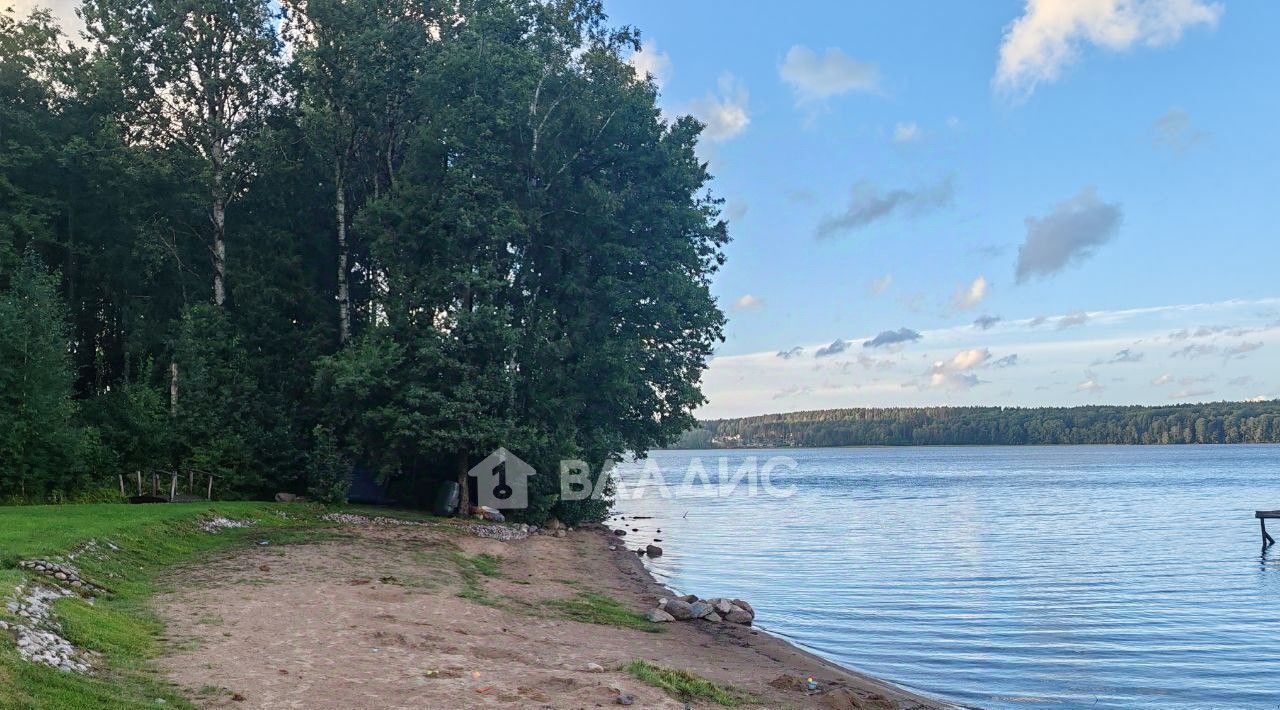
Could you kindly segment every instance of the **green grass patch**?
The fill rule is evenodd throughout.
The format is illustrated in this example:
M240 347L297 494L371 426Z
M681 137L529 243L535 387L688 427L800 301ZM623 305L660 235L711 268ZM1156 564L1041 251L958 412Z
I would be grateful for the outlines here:
M555 600L548 603L557 613L565 618L579 622L637 630L653 633L661 632L660 625L649 621L642 615L635 612L611 597L593 592L582 592L569 599Z
M133 505L117 504L19 506L0 506L0 567L11 567L17 560L52 556L66 552L89 539L109 539L120 534L163 523L187 521L211 512L231 518L261 517L267 504L250 502Z
M63 598L54 603L53 610L63 629L63 636L74 645L127 661L152 658L158 653L156 639L162 629L161 625L153 619L142 618L114 608L108 602L100 602L92 605L79 598Z
M457 568L463 586L456 596L470 601L488 606L500 607L504 606L502 602L491 595L484 586L482 578L500 576L501 558L493 555L483 554L472 556L458 551L452 553L452 559Z
M319 541L343 535L317 517L325 510L316 505L281 505L249 502L136 505L118 504L0 507L0 598L30 576L13 565L23 559L59 557L92 539L99 545L81 552L74 562L85 578L108 590L91 604L75 597L56 600L52 609L65 637L77 646L102 654L93 676L67 673L23 661L10 641L0 636L0 710L15 708L72 710L87 708L191 707L187 699L154 668L150 661L163 652L162 624L149 610L148 599L169 582L168 569L230 548L253 546L263 539L274 545ZM256 522L252 527L224 529L212 534L199 529L199 520L213 515Z
M745 691L732 686L718 685L706 679L686 671L668 668L637 659L624 668L627 672L646 684L659 688L680 700L687 702L700 701L713 703L727 707L735 707L753 702L752 696Z
M464 577L482 575L480 576L496 577L500 575L501 558L495 555L485 554L470 556L460 553L456 553L454 559Z

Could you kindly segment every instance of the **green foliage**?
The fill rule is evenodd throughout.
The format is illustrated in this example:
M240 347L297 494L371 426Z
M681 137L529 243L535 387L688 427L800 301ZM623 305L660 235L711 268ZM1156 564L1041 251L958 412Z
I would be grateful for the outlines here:
M201 305L187 310L181 322L174 360L178 367L180 387L175 410L175 433L182 458L196 469L219 476L220 489L243 495L266 495L267 489L253 458L253 439L260 430L256 425L252 403L255 399L256 387L248 372L248 358L225 312L213 306Z
M332 431L319 425L313 431L313 447L308 456L307 465L308 494L313 500L323 503L346 503L352 466L339 449Z
M1257 402L1226 402L1164 406L1085 406L1065 408L952 407L819 410L702 422L674 444L679 448L899 445L1137 444L1280 443L1280 400Z
M58 295L56 278L46 274L42 262L29 252L9 276L7 286L0 287L0 463L0 496L42 501L47 495L82 485L89 473L86 460L93 447L93 432L78 423L72 398L72 375L66 346L67 338L64 310Z
M661 689L682 701L704 701L727 707L735 707L752 702L751 696L745 691L729 686L722 686L687 671L659 666L638 658L628 665L625 670L638 679L647 684Z
M105 469L124 473L161 468L169 464L171 425L166 398L154 388L142 383L125 383L82 404L84 419L98 431L103 445L110 459Z
M153 468L196 468L219 475L215 495L252 498L306 488L320 499L340 499L344 468L372 468L393 488L422 497L502 445L547 473L564 457L603 462L667 442L694 423L690 413L703 401L697 382L725 321L708 289L728 236L695 149L701 127L691 118L663 121L653 84L638 80L625 58L639 46L634 30L612 28L596 0L468 0L446 4L399 0L85 0L82 11L90 43L79 49L67 43L47 12L22 19L0 11L0 290L7 294L25 252L44 258L39 297L52 304L36 316L11 306L0 319L14 332L5 348L40 343L41 375L0 396L28 398L41 413L0 413L24 424L0 434L0 450L20 463L0 470L0 499L64 499L96 494L118 474ZM553 514L572 524L604 518L606 501L560 502L554 475L535 478L532 508L512 516L538 522ZM170 365L177 365L177 402L170 416ZM210 299L208 284L225 280L228 290ZM0 377L20 378L6 359Z

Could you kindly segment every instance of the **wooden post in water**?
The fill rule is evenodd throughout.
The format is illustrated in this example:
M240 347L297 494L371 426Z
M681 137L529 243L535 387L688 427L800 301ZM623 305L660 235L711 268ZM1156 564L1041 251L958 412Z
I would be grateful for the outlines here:
M1269 534L1266 529L1265 522L1266 519L1280 519L1280 510L1272 511L1255 511L1255 517L1259 519L1262 538L1262 545L1264 550L1276 542Z

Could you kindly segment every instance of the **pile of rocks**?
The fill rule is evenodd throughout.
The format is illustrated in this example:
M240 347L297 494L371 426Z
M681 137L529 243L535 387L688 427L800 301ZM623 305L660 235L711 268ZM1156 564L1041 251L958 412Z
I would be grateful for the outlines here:
M6 603L7 610L21 620L13 623L0 620L0 631L12 632L15 637L19 655L25 660L50 666L65 671L86 672L91 668L91 653L76 648L58 633L60 630L51 615L51 604L58 598L73 596L73 592L57 587L24 584L15 589L14 598Z
M476 523L469 526L468 531L478 537L503 541L525 540L531 533L531 526L525 524L515 525L501 525Z
M235 520L220 516L209 518L205 518L199 522L200 529L206 533L215 534L224 529L240 528L247 527L253 523L253 521L247 521Z
M18 563L18 567L49 577L64 585L68 586L85 595L99 594L106 590L84 579L75 568L67 564L61 564L46 560L25 560Z
M743 625L751 625L754 619L755 613L751 605L744 600L717 598L703 600L691 594L673 598L660 598L657 607L646 614L646 618L652 622L667 622L700 619L716 623L725 622Z
M321 519L332 522L349 525L376 525L399 526L430 526L428 522L401 519L383 516L368 517L363 515L346 513L328 513L320 517Z

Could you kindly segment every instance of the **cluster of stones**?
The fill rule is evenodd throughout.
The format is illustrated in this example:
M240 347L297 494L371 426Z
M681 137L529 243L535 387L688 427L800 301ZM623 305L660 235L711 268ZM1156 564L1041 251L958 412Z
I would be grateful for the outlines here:
M200 521L199 526L205 533L215 534L224 529L249 527L254 521L244 521L231 519L220 516L210 518L207 518Z
M364 515L345 513L329 513L322 516L323 520L349 525L376 525L399 526L426 526L430 523L379 516L369 517Z
M528 538L534 526L530 526L526 524L514 525L504 525L477 523L469 525L468 531L478 537L503 541L509 541L522 540Z
M84 595L91 595L101 593L104 589L82 578L78 571L69 565L61 564L46 560L26 560L18 563L18 567L52 578L61 585L67 586Z
M59 629L50 612L52 602L60 597L72 596L76 593L59 587L41 585L21 585L16 589L14 598L6 603L6 609L20 620L16 622L0 621L0 631L10 632L14 637L20 657L30 662L43 664L67 672L88 672L91 666L91 657L89 653L76 648L58 633ZM27 565L19 565L31 569Z
M740 599L715 598L703 600L693 594L674 598L661 598L656 608L649 611L645 616L649 621L658 623L699 619L716 623L725 622L743 625L751 625L755 616L754 610L750 604Z

